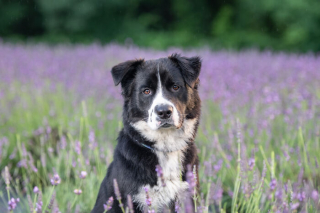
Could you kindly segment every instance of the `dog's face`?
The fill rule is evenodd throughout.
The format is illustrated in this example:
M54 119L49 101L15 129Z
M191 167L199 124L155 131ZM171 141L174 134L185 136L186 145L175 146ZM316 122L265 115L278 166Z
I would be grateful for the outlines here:
M128 61L115 66L112 70L113 79L116 85L121 83L123 95L125 99L125 114L131 123L145 122L151 130L170 129L179 129L186 118L193 118L199 114L200 106L200 101L197 89L201 64L200 58L196 57L188 58L177 55L173 55L167 58L163 58L156 60L145 61L141 59L139 60Z

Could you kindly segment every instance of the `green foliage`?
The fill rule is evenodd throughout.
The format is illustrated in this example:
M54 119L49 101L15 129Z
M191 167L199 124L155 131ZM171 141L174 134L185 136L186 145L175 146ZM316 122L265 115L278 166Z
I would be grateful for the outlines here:
M10 40L25 40L53 42L91 42L97 40L104 43L114 41L122 43L134 43L138 45L165 48L171 46L180 46L184 47L208 45L214 48L246 48L250 47L267 48L278 50L303 51L320 51L320 2L316 0L285 0L281 1L273 0L256 1L252 0L229 0L222 2L217 2L205 0L192 0L188 1L176 0L153 1L141 0L126 1L122 0L114 1L86 0L82 1L70 0L37 0L21 1L1 0L0 5L0 36Z

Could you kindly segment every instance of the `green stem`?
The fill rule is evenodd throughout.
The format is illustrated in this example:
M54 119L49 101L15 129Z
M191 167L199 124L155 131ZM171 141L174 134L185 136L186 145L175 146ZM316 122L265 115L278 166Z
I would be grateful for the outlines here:
M8 199L8 202L11 198L10 197L10 187L7 183L6 187Z
M123 213L125 213L125 211L123 207L123 205L121 201L121 199L117 200L119 201L119 206L120 206Z
M74 206L79 195L77 193L72 203L71 208L71 210L73 206ZM79 186L79 191L81 189L82 183L83 180L81 178Z
M194 190L194 194L193 199L195 207L195 213L197 213L197 202L196 204L197 200L196 195L196 190Z
M76 195L74 199L70 208L71 209L72 209L76 202L78 195Z
M33 212L36 213L36 206L37 194L36 194L34 198L33 204L34 210Z

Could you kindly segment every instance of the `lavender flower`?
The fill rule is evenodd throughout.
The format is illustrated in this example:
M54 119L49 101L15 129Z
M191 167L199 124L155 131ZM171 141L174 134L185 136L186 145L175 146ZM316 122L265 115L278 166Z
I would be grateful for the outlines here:
M269 185L271 191L272 190L273 192L273 189L274 191L277 185L277 180L276 179L272 179Z
M89 134L89 148L91 149L95 149L93 148L97 147L97 142L95 140L95 135L94 131L90 131Z
M255 165L255 159L254 158L250 158L248 162L249 169L252 170Z
M61 180L58 174L55 174L53 178L51 180L51 184L55 186L60 184L61 182Z
M184 201L184 212L187 213L191 213L195 212L192 210L194 210L192 204L192 199L190 197L186 197Z
M27 194L27 198L30 212L34 213L32 212L34 212L33 202L31 198L30 194ZM26 192L26 189L25 190Z
M76 195L80 195L82 192L82 190L80 189L75 189L74 192Z
M114 201L113 197L111 196L106 203L107 204L103 204L105 212L106 211L107 211L111 209Z
M167 186L166 185L164 178L163 173L162 167L159 165L157 165L156 168L157 175L160 179L163 187Z
M60 140L60 147L61 149L65 149L67 145L67 142L65 136L62 136Z
M39 189L36 185L33 190L33 191L36 195L39 191Z
M17 206L17 203L21 201L20 200L19 198L15 199L16 198L11 198L8 202L8 210L10 211L14 210Z
M146 195L146 204L150 207L152 204L152 199L150 197L148 191L150 190L146 187L144 187L144 188Z
M175 212L178 213L180 212L180 206L178 201L176 201L175 204Z
M218 185L215 190L213 196L213 198L218 204L221 200L223 195L223 191L222 187Z
M306 197L305 192L301 191L303 192L301 192L297 194L297 198L300 202L304 201L304 200Z
M10 184L10 175L8 167L6 165L5 170L5 182L8 187Z
M278 189L277 191L276 189L275 196L277 200L282 200L283 196L283 190L282 189Z
M129 211L129 213L134 213L134 209L131 196L129 195L127 195L127 200Z
M35 209L36 213L42 213L42 208L43 204L42 199L42 195L41 191L39 191L38 198L38 200L36 204L36 208Z
M114 187L114 190L117 200L121 200L121 196L117 181L115 178L113 181L114 185L113 183Z
M54 191L51 197L50 201L47 207L46 213L49 213L53 206L55 199L56 195Z
M85 179L87 175L87 172L85 171L81 171L79 176L81 180L82 179Z
M295 210L301 205L298 203L295 203L291 204L291 210Z
M81 145L80 141L76 141L75 144L75 151L79 156L81 153Z
M221 158L213 167L215 171L216 172L220 171L220 170L222 167L222 162L223 162Z
M311 198L315 201L313 202L318 202L319 200L319 196L318 191L314 190L313 190L311 194Z
M89 139L90 144L91 143L94 143L95 141L95 135L94 131L91 130L89 133L89 137L88 135Z
M36 203L36 206L35 211L38 213L42 213L42 209L43 203L44 202L40 201Z
M196 179L194 173L193 173L191 165L188 165L187 168L188 170L187 171L186 178L189 185L189 189L191 193L193 193L195 189L196 183Z

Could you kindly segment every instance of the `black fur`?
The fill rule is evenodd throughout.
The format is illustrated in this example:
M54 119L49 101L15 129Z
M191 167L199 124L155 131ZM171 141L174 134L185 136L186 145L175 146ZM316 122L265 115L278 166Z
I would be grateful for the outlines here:
M143 146L142 143L153 148L156 141L149 141L130 124L143 120L146 120L148 107L150 107L152 102L152 95L146 96L141 92L143 88L148 87L151 91L155 91L157 84L156 73L157 69L161 70L161 80L165 88L163 94L172 101L183 116L182 121L189 119L198 118L193 135L187 142L187 146L183 163L183 180L186 180L187 164L198 165L198 160L196 147L194 143L200 115L200 100L197 89L201 65L201 61L199 57L188 58L175 54L167 58L162 58L157 60L145 61L142 59L129 61L119 64L112 68L112 74L115 85L121 83L123 98L124 96L123 119L124 126L119 134L117 147L114 152L114 161L110 164L106 176L101 184L98 196L94 207L91 213L101 213L105 211L103 206L112 195L114 198L114 203L112 209L107 212L121 213L121 209L114 193L113 179L117 180L122 198L122 202L125 208L127 205L127 194L134 196L143 185L149 184L151 187L157 185L157 175L155 169L159 162L156 154L151 150ZM180 88L179 92L175 92L170 89L173 84L179 84ZM168 205L172 212L174 211L174 199ZM142 212L134 202L134 211L137 213Z

